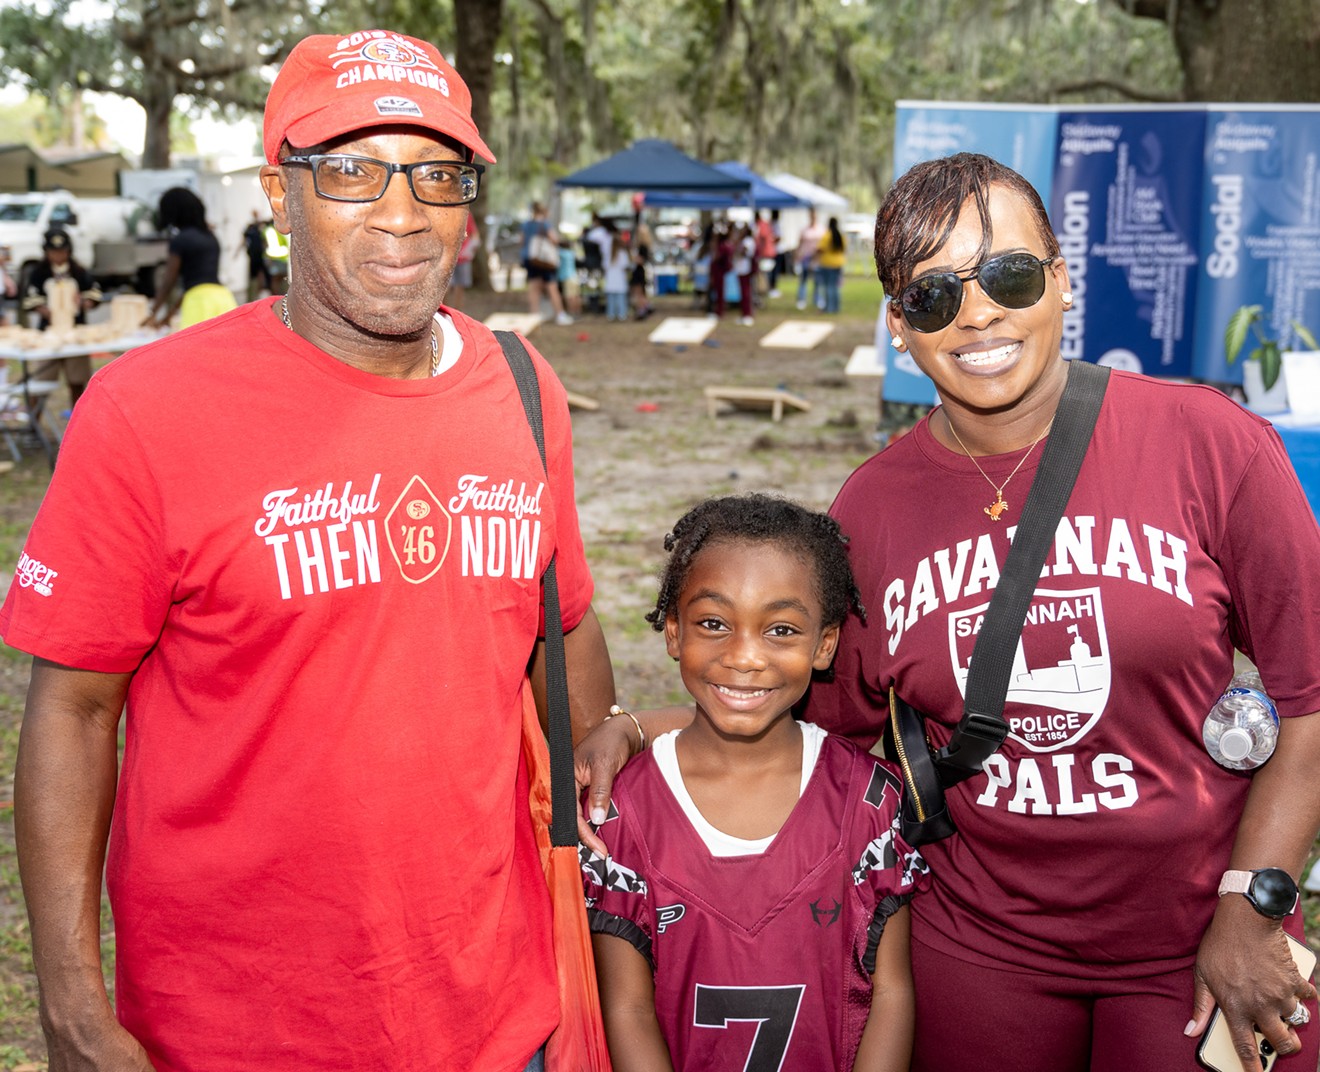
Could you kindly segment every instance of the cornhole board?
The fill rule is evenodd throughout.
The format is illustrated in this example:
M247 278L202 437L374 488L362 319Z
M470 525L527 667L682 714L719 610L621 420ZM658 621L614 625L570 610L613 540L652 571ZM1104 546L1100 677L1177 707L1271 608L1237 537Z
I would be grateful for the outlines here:
M663 319L648 336L648 340L653 343L699 345L709 336L716 326L716 321L703 317L671 317Z
M878 376L883 377L885 373L885 364L876 346L872 344L860 344L855 347L845 368L845 374L855 376Z
M760 347L792 349L811 349L818 345L834 331L834 324L826 321L804 320L786 320L760 339Z
M709 386L704 389L709 416L713 418L719 415L722 407L730 407L735 410L768 411L774 423L781 421L786 409L806 412L812 408L809 401L782 388L761 388L741 386Z
M579 409L590 411L597 411L600 407L599 401L589 397L570 390L566 390L567 399L570 410Z
M532 313L497 312L489 315L483 323L493 331L505 330L519 333L526 337L544 320L540 315Z

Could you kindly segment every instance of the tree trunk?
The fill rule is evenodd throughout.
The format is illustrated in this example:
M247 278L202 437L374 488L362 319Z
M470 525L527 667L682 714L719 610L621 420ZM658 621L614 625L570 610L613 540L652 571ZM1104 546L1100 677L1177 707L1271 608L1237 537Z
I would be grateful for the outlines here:
M472 115L478 129L488 144L494 141L491 102L495 78L495 49L503 28L504 8L503 0L454 0L455 34L455 67L470 89L472 96ZM495 235L489 233L484 221L486 198L484 191L471 208L480 226L482 245L473 263L473 289L487 291L491 289L488 256L493 247Z
M1185 98L1192 101L1253 102L1313 102L1320 99L1320 20L1316 16L1316 0L1140 0L1131 6L1135 14L1167 20L1173 11L1173 38L1183 66ZM1126 8L1131 0L1115 0Z
M170 121L176 94L172 79L157 76L147 71L144 78L143 91L138 100L146 113L144 145L141 166L148 169L168 169L171 163Z

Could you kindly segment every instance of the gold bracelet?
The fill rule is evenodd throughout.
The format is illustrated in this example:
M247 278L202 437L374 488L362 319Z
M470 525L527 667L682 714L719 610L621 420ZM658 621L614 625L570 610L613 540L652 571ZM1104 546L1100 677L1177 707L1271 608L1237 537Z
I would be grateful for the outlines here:
M621 715L628 717L633 723L636 728L639 735L640 751L645 751L647 747L646 737L640 722L634 714L626 710L616 704L611 706L610 712L605 719L607 721L611 718Z

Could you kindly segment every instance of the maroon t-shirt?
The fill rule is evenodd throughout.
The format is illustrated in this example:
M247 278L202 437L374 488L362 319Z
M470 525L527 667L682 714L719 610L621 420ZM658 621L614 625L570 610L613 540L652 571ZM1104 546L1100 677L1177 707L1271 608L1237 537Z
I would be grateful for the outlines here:
M1115 372L1097 426L1029 612L1006 697L1011 736L979 774L948 793L958 835L924 848L936 881L913 908L915 938L962 959L1091 977L1146 974L1189 964L1216 904L1216 893L1251 781L1214 763L1201 742L1201 722L1232 674L1235 645L1254 659L1284 718L1320 710L1320 534L1276 433L1218 391ZM851 538L851 556L869 619L845 623L832 685L814 686L808 716L829 730L872 741L886 718L889 686L928 715L931 744L944 745L961 715L968 660L1042 451L1035 450L1003 492L1011 507L1000 524L984 514L994 492L970 459L939 444L924 420L906 437L856 470L831 509ZM990 481L1003 482L1023 454L978 458Z

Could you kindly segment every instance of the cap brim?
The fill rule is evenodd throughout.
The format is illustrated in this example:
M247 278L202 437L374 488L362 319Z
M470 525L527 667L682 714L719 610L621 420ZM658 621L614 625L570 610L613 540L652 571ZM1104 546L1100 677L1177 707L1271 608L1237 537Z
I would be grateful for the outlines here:
M284 139L299 147L318 145L344 135L385 125L394 125L418 127L452 139L471 150L478 156L492 164L497 162L494 155L478 133L475 124L463 121L461 116L449 116L442 122L416 117L401 118L396 124L374 117L370 123L345 123L342 107L328 106L291 124L285 131Z

